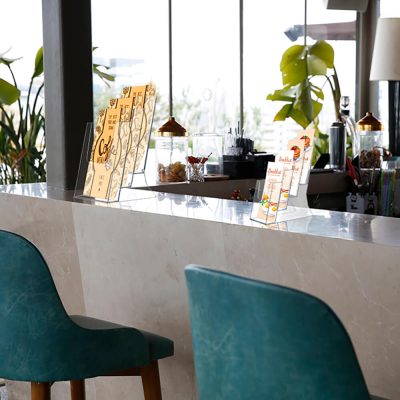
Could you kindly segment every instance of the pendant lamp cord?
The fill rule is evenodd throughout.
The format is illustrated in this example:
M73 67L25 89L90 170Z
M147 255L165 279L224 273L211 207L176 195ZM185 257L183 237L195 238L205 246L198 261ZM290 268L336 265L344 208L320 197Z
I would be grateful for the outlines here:
M304 0L304 46L308 45L307 44L307 0Z
M169 27L168 25L169 33L169 100L170 116L173 116L173 102L172 81L172 0L169 0L168 6L169 10Z
M239 115L240 125L238 134L241 135L244 124L244 110L243 87L243 0L239 0L239 50L240 54L239 59L240 87L239 89L240 95L239 103L240 107L240 117Z

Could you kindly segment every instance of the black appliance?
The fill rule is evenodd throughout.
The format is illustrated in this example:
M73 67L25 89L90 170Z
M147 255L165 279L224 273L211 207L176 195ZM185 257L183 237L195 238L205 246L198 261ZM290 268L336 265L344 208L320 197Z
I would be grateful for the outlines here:
M264 179L266 174L268 162L276 160L274 154L262 153L256 153L251 155L242 155L238 156L228 155L223 155L223 172L225 175L229 175L231 179L245 179L249 178Z

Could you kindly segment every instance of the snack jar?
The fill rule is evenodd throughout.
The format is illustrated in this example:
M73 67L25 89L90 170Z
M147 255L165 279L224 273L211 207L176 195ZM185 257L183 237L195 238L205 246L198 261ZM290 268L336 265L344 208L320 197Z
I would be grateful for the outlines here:
M174 117L170 117L168 121L162 126L158 130L155 137L156 166L157 170L157 183L162 183L185 182L187 179L187 173L188 137L186 129L176 122Z
M383 126L379 120L375 118L371 112L367 112L365 117L357 122L357 129L359 132L359 141L360 139L359 147L360 151L359 158L359 164L360 168L380 168L383 160Z

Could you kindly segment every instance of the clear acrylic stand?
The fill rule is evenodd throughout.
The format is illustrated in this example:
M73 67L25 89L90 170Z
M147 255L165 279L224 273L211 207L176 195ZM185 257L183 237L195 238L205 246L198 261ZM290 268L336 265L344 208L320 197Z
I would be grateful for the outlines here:
M123 188L133 188L135 176L139 174L143 174L145 185L148 186L145 175L145 170L147 162L150 141L154 114L156 103L156 96L149 96L145 100L144 107L136 106L135 109L135 115L130 122L132 138L128 151L130 155L130 159L132 162L128 165L126 177L123 183Z
M278 214L278 209L281 195L282 181L275 182L271 182L265 186L265 180L262 180L263 184L259 183L261 181L257 181L257 185L256 190L254 197L255 202L252 209L251 219L260 222L267 224L276 223L277 218Z
M307 192L309 172L313 150L313 144L306 149L307 154L299 159L295 160L291 170L287 168L284 172L281 182L271 182L265 187L265 180L257 181L255 192L253 198L253 205L250 219L265 224L274 224L305 217L312 215L307 203ZM279 185L279 194L274 186ZM308 159L305 166L305 159ZM304 173L303 182L301 179Z
M271 216L270 207L276 203L276 199L273 199L273 193L274 185L282 186L282 182L275 182L269 187L269 191L264 191L265 184L265 180L257 180L256 186L250 219L257 222L264 224L264 225L277 224L296 219L307 217L313 214L308 207L298 207L287 205L285 210L277 209ZM265 202L270 200L271 198L273 204L268 204L268 207L265 207ZM300 188L307 190L307 185L300 185ZM278 199L278 205L281 196L283 196L281 190ZM288 205L290 203L291 197L289 197Z
M127 178L127 162L134 166L138 164L136 158L138 154L135 148L139 143L135 143L134 129L140 132L142 127L143 115L138 118L137 110L143 109L140 107L135 107L132 112L131 120L127 121L118 121L115 125L112 142L105 143L103 138L97 134L92 123L87 124L76 185L74 196L75 199L105 202L107 203L136 200L155 197L155 195L147 185L148 190L135 190L131 189L134 172L130 180L130 185L126 188L122 187ZM107 146L110 146L108 155L101 160L100 153L104 153ZM129 158L133 156L133 161ZM97 162L100 158L101 162Z

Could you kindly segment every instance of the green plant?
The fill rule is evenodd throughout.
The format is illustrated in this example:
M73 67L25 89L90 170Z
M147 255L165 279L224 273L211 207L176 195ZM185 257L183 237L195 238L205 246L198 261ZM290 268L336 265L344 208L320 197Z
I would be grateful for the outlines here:
M11 78L11 83L4 79L0 78L0 184L42 182L46 181L46 164L45 151L46 147L45 136L45 119L43 107L43 102L39 99L45 83L41 80L44 71L43 58L43 48L41 47L36 54L33 73L30 79L26 100L21 98L21 92L16 81L12 66L14 62L21 58L15 59L6 58L4 53L0 55L0 63L6 67ZM110 68L99 64L93 64L93 73L98 76L108 85L108 81L114 81L114 76L102 71L99 67ZM34 86L38 80L39 87Z
M323 78L329 85L332 93L335 109L336 119L340 121L340 99L341 95L339 82L336 70L334 64L334 50L326 41L318 41L312 45L293 45L284 52L280 65L280 69L282 74L283 88L276 90L267 96L267 100L286 102L275 116L273 121L283 121L287 118L291 118L303 128L311 127L316 129L317 133L317 139L315 147L320 154L328 151L328 135L319 131L318 124L318 116L322 109L324 98L324 93L322 87L318 86L315 81L318 77Z
M110 86L108 82L114 82L116 77L103 71L99 68L104 68L104 69L109 71L110 67L102 64L93 63L92 69L93 73L99 77L109 88ZM99 47L92 47L92 52L93 52Z
M21 98L21 92L18 87L12 67L13 63L19 59L6 58L4 54L0 55L0 64L5 65L12 79L12 83L0 78L0 184L35 182L42 182L46 180L45 161L44 119L43 106L39 98L45 83L40 83L38 88L34 91L34 85L43 74L43 51L41 47L36 54L33 73L30 79L25 105ZM10 106L16 103L16 113Z

